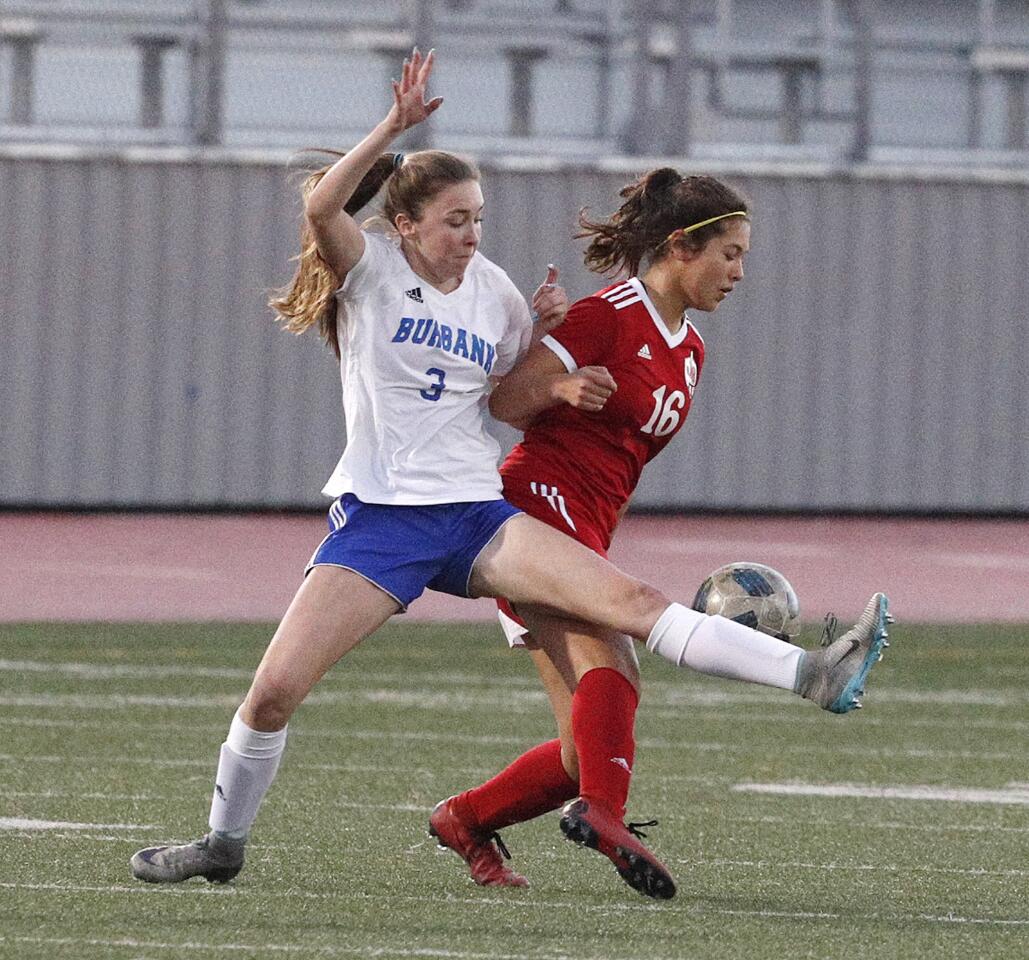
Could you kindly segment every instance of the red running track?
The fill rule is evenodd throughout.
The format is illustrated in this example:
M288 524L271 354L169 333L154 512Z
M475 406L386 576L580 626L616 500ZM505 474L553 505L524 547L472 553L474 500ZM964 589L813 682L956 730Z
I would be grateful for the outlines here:
M618 532L610 557L622 567L688 604L705 574L726 561L742 559L768 563L785 573L799 592L804 620L815 621L830 609L846 620L857 614L872 591L885 589L897 619L926 622L1029 622L1029 520L715 516L629 516ZM306 562L326 531L325 521L317 516L0 513L0 621L74 621L279 620L299 582ZM429 592L413 604L407 616L411 620L493 620L493 602L464 600Z

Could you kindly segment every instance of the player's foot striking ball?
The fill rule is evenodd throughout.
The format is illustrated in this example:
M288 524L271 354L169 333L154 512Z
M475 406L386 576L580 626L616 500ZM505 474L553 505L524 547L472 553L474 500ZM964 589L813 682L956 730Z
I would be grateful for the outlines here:
M637 827L653 823L625 825L620 819L599 805L578 797L564 807L559 827L568 839L596 850L610 859L623 879L641 894L657 899L671 899L676 893L675 883L667 869L637 838L642 836Z
M177 883L199 875L211 882L225 883L234 878L243 867L245 842L225 839L211 833L190 844L155 847L141 850L134 854L130 862L133 874L137 879L154 883Z
M437 840L440 848L449 848L465 860L472 878L478 885L524 887L528 885L527 879L509 868L502 859L511 857L497 832L484 834L460 816L452 797L437 804L430 817L428 833Z
M795 689L797 693L834 713L846 713L862 706L860 696L864 694L866 678L872 666L883 657L882 650L888 646L887 626L894 621L888 610L888 599L883 593L876 593L869 601L863 613L854 627L837 640L820 650L808 651L800 665Z

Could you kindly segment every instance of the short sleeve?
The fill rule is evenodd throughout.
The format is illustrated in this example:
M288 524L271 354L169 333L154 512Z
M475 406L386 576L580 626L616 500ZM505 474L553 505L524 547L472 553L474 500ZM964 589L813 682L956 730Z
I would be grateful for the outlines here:
M614 307L598 297L589 297L578 301L571 306L563 322L540 341L559 357L570 372L585 366L602 365L610 360L612 349L617 333Z
M366 295L374 290L395 271L396 258L403 256L392 239L382 234L363 231L365 243L363 254L356 264L351 268L338 291L343 300L357 299Z
M502 376L509 372L527 351L530 344L532 332L532 320L528 305L512 283L504 293L503 301L507 317L506 329L497 346L497 358L490 373L495 376Z

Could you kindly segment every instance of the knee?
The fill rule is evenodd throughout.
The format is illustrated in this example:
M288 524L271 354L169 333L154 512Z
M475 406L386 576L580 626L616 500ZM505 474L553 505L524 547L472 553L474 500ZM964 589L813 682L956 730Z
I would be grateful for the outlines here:
M650 629L663 610L669 606L670 601L660 590L642 581L628 578L620 602L621 608L633 624L632 635L638 639L645 639Z
M276 731L286 726L297 705L286 687L267 683L254 684L248 693L240 711L241 720L251 729L261 731Z

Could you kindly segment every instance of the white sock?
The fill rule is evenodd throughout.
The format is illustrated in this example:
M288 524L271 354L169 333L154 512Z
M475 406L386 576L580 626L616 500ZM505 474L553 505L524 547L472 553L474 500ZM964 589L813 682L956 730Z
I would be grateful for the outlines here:
M245 839L256 816L260 805L276 774L285 745L288 727L272 732L262 732L251 729L241 720L238 710L232 721L226 741L222 744L209 821L212 830L235 839Z
M803 649L722 617L702 614L673 602L660 616L647 639L647 648L678 666L687 666L702 673L793 690L800 662L804 654Z

